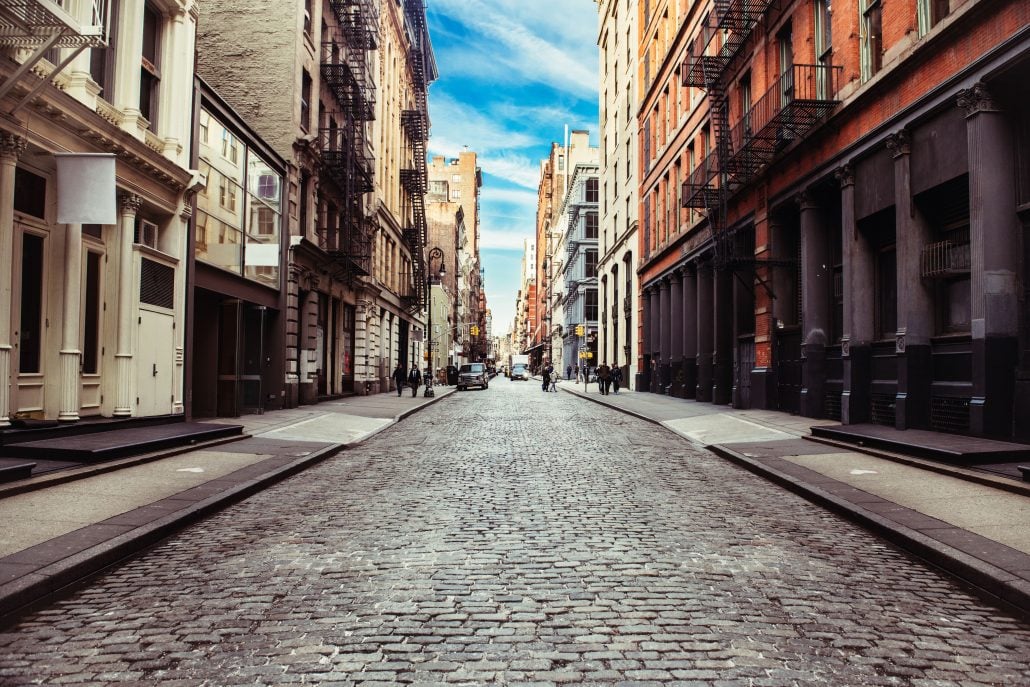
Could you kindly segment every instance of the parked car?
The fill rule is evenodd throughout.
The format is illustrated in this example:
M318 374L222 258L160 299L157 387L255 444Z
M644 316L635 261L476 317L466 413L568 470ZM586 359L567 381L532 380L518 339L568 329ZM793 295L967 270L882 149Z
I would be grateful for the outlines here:
M528 367L522 364L517 363L512 366L510 377L511 381L520 380L524 380L528 381L530 378L530 373Z
M462 364L459 370L457 388L459 391L467 389L470 386L478 386L484 389L488 389L488 374L485 364L481 363Z

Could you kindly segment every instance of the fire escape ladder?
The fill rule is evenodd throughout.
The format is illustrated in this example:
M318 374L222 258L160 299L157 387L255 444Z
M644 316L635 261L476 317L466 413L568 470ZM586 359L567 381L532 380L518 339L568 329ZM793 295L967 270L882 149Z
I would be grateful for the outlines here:
M6 0L0 3L0 48L7 47L29 49L33 51L6 80L0 83L0 98L6 96L52 49L71 49L45 79L39 79L7 114L14 114L28 103L85 49L101 49L107 47L110 11L109 0L91 0L89 17L83 24L62 7L64 3L54 0Z
M336 16L338 27L331 40L323 43L320 73L324 84L333 94L336 105L329 113L329 126L319 131L319 144L323 170L340 190L340 207L339 228L328 230L338 232L335 240L327 240L325 247L339 276L349 281L371 274L372 246L376 223L366 210L366 195L375 189L370 142L367 135L367 123L375 118L374 86L368 59L368 52L377 48L376 34L377 18L372 0L330 0L330 6Z
M428 229L425 204L425 197L428 187L428 178L426 142L428 135L427 81L426 70L427 49L424 43L427 36L425 0L405 0L404 7L406 20L411 30L410 39L409 61L412 72L414 99L414 107L402 113L402 125L406 132L411 146L413 167L401 170L401 183L409 195L412 205L412 225L404 231L410 249L412 261L413 294L407 298L409 311L416 312L428 306L429 298L426 281L426 248L428 240Z

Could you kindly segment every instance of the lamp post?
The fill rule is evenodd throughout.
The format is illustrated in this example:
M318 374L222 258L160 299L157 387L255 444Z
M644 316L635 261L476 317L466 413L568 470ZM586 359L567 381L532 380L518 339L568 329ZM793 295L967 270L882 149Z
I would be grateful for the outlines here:
M433 278L432 265L434 259L440 259L440 267L437 277L442 279L446 274L446 268L443 261L444 253L439 247L434 247L429 252L427 259L426 287L428 316L427 323L427 350L429 366L429 374L425 382L424 397L435 397L433 386L433 376L435 372L432 316L433 312L431 287Z

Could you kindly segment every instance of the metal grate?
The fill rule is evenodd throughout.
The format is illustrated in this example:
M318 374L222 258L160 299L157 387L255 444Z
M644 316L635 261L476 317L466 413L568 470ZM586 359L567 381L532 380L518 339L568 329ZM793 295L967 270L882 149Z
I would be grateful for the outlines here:
M174 290L175 270L171 267L142 257L141 262L140 293L140 302L169 309L174 309Z
M948 240L944 240L924 246L921 252L921 277L944 277L952 275L969 273L971 261L970 243L958 244Z
M833 420L840 421L842 412L841 405L841 397L839 393L827 393L824 398L823 411L825 418Z
M895 414L896 404L895 397L891 394L872 394L870 401L870 418L873 423L890 426L895 426L896 422L896 418Z
M970 425L969 411L970 407L970 398L939 396L932 396L930 407L930 425L933 430L957 433L968 433Z

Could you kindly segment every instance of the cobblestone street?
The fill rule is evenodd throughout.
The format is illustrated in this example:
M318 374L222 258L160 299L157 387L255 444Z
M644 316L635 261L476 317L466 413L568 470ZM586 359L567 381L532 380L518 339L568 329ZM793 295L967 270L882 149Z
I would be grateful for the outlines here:
M1030 628L964 591L955 583L863 530L652 425L564 393L543 394L538 383L512 383L498 376L487 390L458 393L339 455L202 522L0 635L0 685L130 685L374 684L873 685L954 686L1030 684Z

